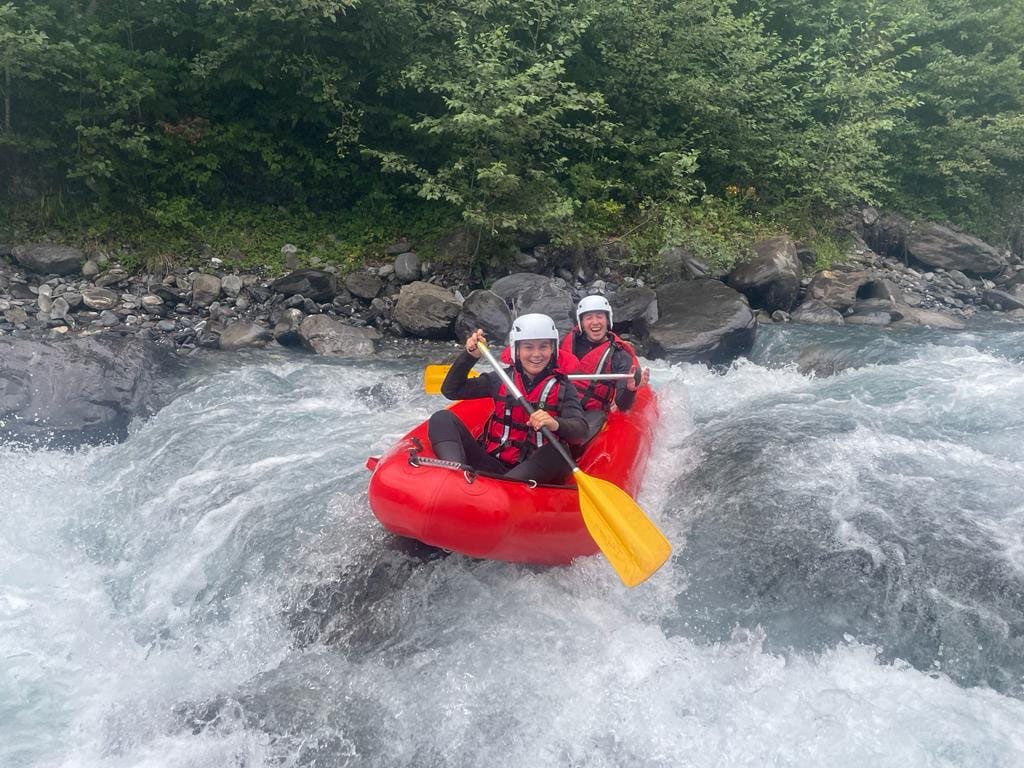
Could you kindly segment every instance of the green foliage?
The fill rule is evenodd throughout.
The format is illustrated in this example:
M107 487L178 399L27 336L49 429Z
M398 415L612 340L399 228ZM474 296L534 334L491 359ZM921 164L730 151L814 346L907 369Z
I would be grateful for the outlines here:
M1008 239L1024 218L1024 5L1016 0L441 0L249 0L107 0L0 0L0 194L54 201L86 220L134 222L131 231L163 234L170 252L210 231L219 210L305 211L318 220L365 221L368 229L341 238L348 244L386 236L378 224L391 215L407 223L429 215L433 229L459 219L480 236L505 237L516 230L544 229L565 242L629 236L651 254L667 243L682 242L711 259L736 259L746 239L772 224L753 217L757 210L830 212L863 201L952 220L992 240ZM729 196L728 187L757 189L756 202ZM264 220L257 228L272 240L277 226ZM270 245L250 247L270 259Z

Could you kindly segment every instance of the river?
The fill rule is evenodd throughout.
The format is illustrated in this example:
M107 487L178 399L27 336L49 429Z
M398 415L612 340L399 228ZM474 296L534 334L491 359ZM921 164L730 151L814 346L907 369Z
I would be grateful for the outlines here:
M134 425L126 442L70 453L0 449L0 766L194 768L277 766L695 766L1021 766L1024 754L1024 332L1018 324L947 332L773 326L762 328L753 354L724 373L662 360L649 360L663 415L638 503L674 542L674 557L648 583L627 591L600 556L562 568L528 567L441 554L387 535L368 510L365 462L442 404L421 390L422 359L402 357L346 364L284 351L215 358L196 368L168 407Z

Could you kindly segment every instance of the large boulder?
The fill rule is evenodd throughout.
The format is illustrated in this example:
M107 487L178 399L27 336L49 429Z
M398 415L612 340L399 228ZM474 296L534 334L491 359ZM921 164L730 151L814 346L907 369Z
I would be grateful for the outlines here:
M858 290L872 279L867 271L841 271L825 270L815 274L807 288L806 295L806 300L815 300L833 309L841 312L854 304L858 297Z
M36 243L17 246L12 249L12 254L15 260L25 268L37 273L44 274L70 275L80 271L82 263L85 259L84 254L76 248L61 245Z
M507 302L516 317L529 313L543 313L552 318L561 333L570 330L575 323L573 298L569 291L550 278L530 273L516 273L499 279L491 286L491 290Z
M500 296L489 290L475 290L465 299L455 323L454 332L457 339L462 342L478 328L482 328L487 338L502 345L511 328L512 316L507 304Z
M619 290L608 299L613 309L613 321L615 329L620 332L625 332L631 330L633 323L640 320L649 324L655 323L659 319L658 310L657 295L654 290L646 287L632 287Z
M701 279L665 284L657 290L660 319L648 328L646 342L652 353L687 362L696 362L712 365L726 365L750 351L755 338L757 322L747 300L742 294L717 280Z
M455 320L461 310L461 305L453 294L448 290L436 285L419 281L416 281L402 287L393 314L394 320L410 335L422 338L442 339L451 337Z
M166 349L136 337L105 334L56 340L0 337L0 441L14 441L31 445L65 449L125 439L131 420L154 412L165 402L180 366Z
M778 310L789 312L799 292L801 268L795 245L788 237L776 237L756 243L754 247L755 255L737 266L728 276L728 285L746 295L752 306L771 312Z
M344 324L326 315L318 314L307 316L302 320L298 333L304 346L317 354L344 357L369 357L374 355L376 350L375 343L381 334L373 328L357 327Z
M906 250L915 260L933 267L943 268L949 270L955 269L965 273L979 275L997 273L1009 263L1004 255L991 246L972 236L957 232L941 225L933 224L918 228L914 228L906 237Z
M327 271L315 269L301 269L292 272L274 281L270 286L272 291L288 296L299 295L321 303L331 302L338 293L337 279L335 275Z

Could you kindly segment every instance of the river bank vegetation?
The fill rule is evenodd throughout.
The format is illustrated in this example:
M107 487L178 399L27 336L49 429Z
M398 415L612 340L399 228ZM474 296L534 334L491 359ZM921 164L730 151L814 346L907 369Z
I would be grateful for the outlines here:
M426 244L459 224L492 245L541 230L574 245L624 238L634 259L651 260L664 245L679 244L710 260L732 261L752 238L783 229L829 248L832 221L853 203L870 203L956 224L994 243L1021 250L1024 193L1024 4L1018 0L466 0L146 0L14 0L0 5L0 237L15 238L58 233L66 239L132 246L144 267L233 252L245 261L276 266L283 241L330 262L352 266L401 235Z

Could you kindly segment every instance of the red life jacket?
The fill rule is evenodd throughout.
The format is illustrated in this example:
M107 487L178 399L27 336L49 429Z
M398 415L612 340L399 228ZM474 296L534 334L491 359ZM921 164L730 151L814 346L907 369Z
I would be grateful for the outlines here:
M610 331L605 342L594 348L580 359L575 373L581 374L594 373L623 373L627 371L612 371L612 359L616 349L623 349L631 356L633 365L639 368L639 362L632 346ZM573 381L579 392L583 410L610 410L614 401L617 387L617 381L589 380ZM574 337L581 332L577 325L573 331L565 335L559 351L572 354Z
M534 430L528 424L529 414L518 402L517 398L508 391L503 382L494 399L494 413L489 417L481 436L482 445L486 451L508 465L513 466L526 459L533 452L547 442L542 433ZM559 391L564 375L556 368L548 375L538 380L532 390L527 391L518 370L508 369L516 386L535 409L543 409L557 418L559 411Z

